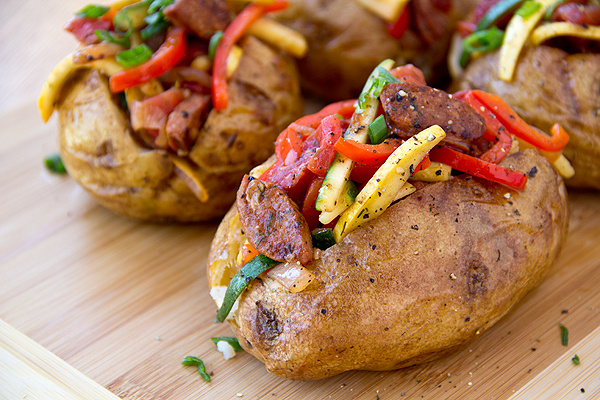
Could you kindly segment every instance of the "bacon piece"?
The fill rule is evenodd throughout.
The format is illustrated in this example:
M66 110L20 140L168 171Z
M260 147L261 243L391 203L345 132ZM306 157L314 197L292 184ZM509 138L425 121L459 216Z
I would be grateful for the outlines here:
M290 262L297 261L304 265L312 260L312 239L308 224L296 205L281 187L277 185L267 183L259 179L246 175L243 179L236 198L236 203L242 225L247 239L259 252L274 260L282 262Z

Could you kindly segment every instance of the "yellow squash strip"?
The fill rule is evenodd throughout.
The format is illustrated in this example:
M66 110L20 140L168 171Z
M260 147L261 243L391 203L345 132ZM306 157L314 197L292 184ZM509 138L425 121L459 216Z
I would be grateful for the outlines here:
M550 162L558 174L565 179L571 178L575 175L575 171L571 164L565 156L561 154L554 162Z
M451 175L452 168L448 165L438 162L432 161L429 167L421 171L416 172L410 179L416 181L432 182L436 182L445 181L450 179Z
M551 38L559 36L572 36L587 39L600 40L600 26L584 26L567 22L554 22L543 24L535 29L531 35L530 39L531 45L538 45Z
M406 182L401 188L395 197L393 201L397 201L415 192L416 191L416 187L408 182Z
M201 202L207 202L210 197L208 191L202 181L204 174L198 166L192 163L189 159L176 156L172 154L168 154L174 166L174 171L179 178L183 180Z
M336 242L340 242L346 235L370 220L376 218L388 208L409 177L411 167L418 165L429 151L443 139L446 135L442 128L436 125L424 130L409 139L395 150L364 187L358 195L355 202L342 214L333 231Z
M507 82L511 82L519 56L532 31L544 15L547 9L557 1L555 0L536 0L542 6L531 15L525 18L515 14L511 19L506 29L503 43L500 50L499 78Z
M227 62L226 66L227 70L227 77L231 77L239 65L243 52L242 48L236 45L234 45L231 50L227 58Z
M77 64L73 62L74 54L69 54L55 66L44 83L38 99L38 108L40 115L44 122L48 121L55 109L58 97L64 84L72 73L78 70L86 68L95 68L107 76L111 76L115 73L123 68L113 59L103 59L83 64Z
M397 21L400 15L410 0L356 0L359 4L369 11L383 19L389 22L393 22Z
M308 48L307 40L302 34L268 17L262 17L251 25L248 34L253 35L295 57L301 58L306 55Z

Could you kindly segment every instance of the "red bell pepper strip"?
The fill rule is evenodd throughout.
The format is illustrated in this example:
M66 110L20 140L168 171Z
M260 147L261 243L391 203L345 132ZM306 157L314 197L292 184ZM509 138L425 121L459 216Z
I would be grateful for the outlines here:
M479 100L474 97L472 92L468 91L464 96L464 101L471 106L484 118L487 129L483 136L487 140L495 144L479 158L483 160L494 163L500 162L509 152L512 146L512 137L491 111L486 108Z
M308 164L308 169L315 174L321 176L325 176L336 154L336 150L333 145L341 138L342 134L341 124L340 121L336 115L331 115L324 118L315 133L319 142L319 147L311 158Z
M140 65L120 71L111 76L109 80L110 88L113 93L120 92L128 88L136 86L149 81L163 74L173 67L183 56L186 51L186 41L184 29L173 27L168 32L165 41L153 55L151 59Z
M385 161L401 144L401 139L385 139L382 143L375 145L367 144L363 144L356 141L340 138L335 144L335 150L350 159L358 163L370 165L382 165Z
M426 81L423 72L418 68L411 64L407 64L392 69L390 72L393 76L401 80L417 85L426 86Z
M406 6L400 15L397 21L393 23L390 23L387 25L391 36L398 40L401 39L404 34L410 26L410 15L409 8L410 7Z
M300 155L302 151L302 141L303 143L302 135L297 130L292 127L288 127L278 136L276 144L275 152L278 160L283 161L284 165L288 165L296 160Z
M502 125L506 127L510 133L518 137L536 147L542 150L553 152L561 151L567 144L569 140L568 134L561 128L552 129L552 136L547 136L529 125L516 114L512 109L501 97L478 90L473 90L471 93L489 110L496 116Z
M342 118L347 119L351 117L354 112L356 105L356 100L347 100L330 104L324 107L323 109L316 113L302 117L295 122L297 124L311 127L316 129L321 122L323 118L324 118L330 115L339 114Z
M227 58L234 44L238 41L254 22L267 13L284 9L288 7L289 2L281 0L276 0L274 3L267 5L252 3L245 7L227 27L223 33L223 36L216 49L213 65L213 74L212 95L213 107L217 110L222 110L226 108L228 103L227 82Z
M510 170L501 166L482 160L454 150L447 147L434 147L429 154L432 161L440 162L451 166L452 168L476 177L482 178L520 190L524 188L527 181L527 175L521 172Z

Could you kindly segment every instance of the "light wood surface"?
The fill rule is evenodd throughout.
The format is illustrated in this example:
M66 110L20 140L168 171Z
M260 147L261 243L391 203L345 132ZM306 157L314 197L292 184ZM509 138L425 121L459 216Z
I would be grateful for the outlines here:
M212 323L216 310L206 290L205 259L216 224L177 226L145 224L120 218L96 205L71 179L50 174L41 166L43 157L57 150L55 117L46 126L41 123L34 102L42 82L56 61L60 60L75 42L59 30L71 13L87 3L79 0L2 1L0 7L0 112L2 118L0 160L0 320L0 399L35 398L32 389L48 392L48 398L64 398L55 383L71 382L82 374L81 390L97 390L94 382L123 399L226 399L243 398L260 399L349 398L382 399L415 398L454 399L599 398L600 364L600 194L571 193L571 230L562 254L546 281L481 338L454 354L439 361L391 372L352 372L318 382L290 382L267 374L263 365L245 352L226 362L209 339L213 336L231 335L227 326ZM180 365L186 355L202 357L213 376L210 383L204 382L193 368ZM561 346L559 323L569 328L569 346ZM582 359L578 367L569 362L575 353Z

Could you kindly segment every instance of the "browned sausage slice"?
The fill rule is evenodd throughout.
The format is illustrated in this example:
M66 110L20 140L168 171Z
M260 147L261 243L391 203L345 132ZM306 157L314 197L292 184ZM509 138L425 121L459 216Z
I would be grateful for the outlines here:
M236 203L242 225L247 239L259 252L274 260L282 262L298 261L302 264L306 264L312 260L312 239L308 224L296 205L282 188L277 185L267 183L259 179L246 175L243 179L237 194Z
M433 125L439 125L448 135L443 141L465 151L469 150L470 142L482 136L486 129L485 120L471 106L464 102L456 99L446 92L426 86L417 85L406 82L386 84L380 95L390 132L405 139Z

